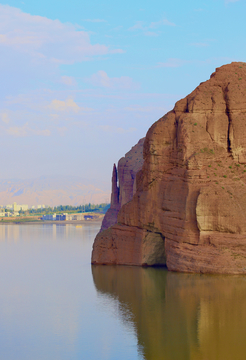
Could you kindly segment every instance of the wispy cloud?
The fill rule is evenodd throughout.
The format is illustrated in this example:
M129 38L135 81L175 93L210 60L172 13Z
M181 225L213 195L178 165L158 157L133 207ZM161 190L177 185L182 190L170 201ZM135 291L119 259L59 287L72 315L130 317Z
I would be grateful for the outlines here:
M73 113L80 114L87 113L93 111L93 108L86 107L82 107L77 104L72 98L67 98L65 101L56 99L52 100L50 104L48 105L48 109L50 109L59 113ZM49 115L54 119L54 120L59 119L59 115L53 113ZM71 120L73 118L72 116Z
M5 112L1 114L1 118L4 123L8 124L10 120L9 114L6 112Z
M142 21L137 21L136 24L129 28L128 30L132 31L137 30L143 30L144 28L144 22Z
M62 76L60 81L61 83L66 85L69 86L74 86L76 85L76 81L74 77L68 76Z
M100 70L89 78L85 79L85 81L92 84L92 85L106 88L123 89L135 89L139 87L139 84L135 83L131 78L127 76L115 77L110 78L106 72L102 70Z
M146 24L142 21L137 21L133 26L128 29L130 31L142 30L146 36L158 36L159 34L150 30L154 29L158 29L163 26L176 26L176 24L172 22L171 22L165 18L164 18L160 20L155 22L151 22L150 24Z
M159 34L155 32L151 31L145 31L144 34L146 36L153 36L154 37L159 36Z
M121 53L122 49L112 49L105 45L101 44L91 44L88 32L82 31L78 31L75 25L67 23L63 23L58 20L52 20L45 17L32 15L22 12L20 9L0 4L0 48L11 48L20 53L27 53L36 62L48 61L57 64L71 64L86 60L91 57L105 55L111 53Z
M157 28L161 26L177 26L172 22L171 22L165 18L161 20L156 22L151 22L149 26L149 28Z
M41 136L50 136L51 134L50 130L46 129L43 130L39 129L33 129L29 127L28 122L21 127L11 127L6 130L6 132L10 135L17 137L23 137L36 135Z

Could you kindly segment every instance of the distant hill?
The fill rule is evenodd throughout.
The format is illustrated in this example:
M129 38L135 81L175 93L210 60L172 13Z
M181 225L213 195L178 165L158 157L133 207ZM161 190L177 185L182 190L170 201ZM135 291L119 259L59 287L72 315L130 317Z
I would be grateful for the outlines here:
M18 204L28 204L29 206L43 204L52 206L63 205L78 205L88 203L98 204L101 203L108 203L110 200L110 193L109 188L110 184L103 184L98 185L96 181L92 181L78 177L73 176L61 177L60 176L46 177L43 176L35 179L27 179L23 180L19 179L10 179L0 180L0 204L3 205L11 204L15 202Z

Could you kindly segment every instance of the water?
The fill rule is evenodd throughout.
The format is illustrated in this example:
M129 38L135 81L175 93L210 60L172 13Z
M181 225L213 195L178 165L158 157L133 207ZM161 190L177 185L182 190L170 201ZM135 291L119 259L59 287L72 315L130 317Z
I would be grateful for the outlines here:
M91 245L100 225L86 224L81 228L70 225L0 225L0 360L79 360L83 359L94 360L221 360L244 360L246 355L246 278L242 276L215 276L171 273L163 269L90 265Z

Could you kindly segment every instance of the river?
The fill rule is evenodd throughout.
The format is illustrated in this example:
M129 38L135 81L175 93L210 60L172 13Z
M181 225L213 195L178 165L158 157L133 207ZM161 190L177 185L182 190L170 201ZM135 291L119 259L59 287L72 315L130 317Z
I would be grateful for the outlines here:
M152 360L246 360L246 278L242 276L203 275L171 273L162 268L146 268L115 266L91 266L90 261L92 242L101 225L89 223L82 226L49 224L9 225L0 225L0 360Z

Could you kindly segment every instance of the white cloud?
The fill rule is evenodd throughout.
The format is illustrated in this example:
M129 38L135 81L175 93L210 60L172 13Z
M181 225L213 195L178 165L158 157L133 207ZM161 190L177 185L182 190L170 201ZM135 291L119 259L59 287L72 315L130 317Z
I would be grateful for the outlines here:
M74 77L68 76L62 76L61 79L61 83L62 83L68 86L72 86L76 85L76 81Z
M5 112L1 114L1 118L3 122L7 124L8 122L9 124L10 119L8 114L9 113Z
M158 36L159 36L159 34L155 32L149 31L147 31L143 33L147 36L155 36L153 37Z
M41 136L50 136L51 132L47 129L43 130L37 129L33 129L29 127L28 122L21 127L11 127L6 130L8 134L17 137L23 137L36 135Z
M137 21L136 24L128 29L129 30L133 31L134 30L143 30L144 28L143 23L144 25L143 21Z
M175 24L169 21L165 18L157 22L151 22L151 25L150 23L149 28L157 28L164 25L165 26L176 26Z
M148 30L151 29L156 29L161 27L162 26L176 26L176 24L171 22L165 18L164 18L159 21L155 22L152 22L148 25L144 25L144 22L142 21L137 21L136 24L129 28L128 30L132 31L137 30L143 30L145 35L148 36L158 36L158 34Z
M49 107L53 110L64 112L65 111L72 111L76 113L80 110L80 107L75 103L73 99L69 98L68 98L64 101L55 99L50 103Z
M69 23L63 23L58 20L52 20L45 17L27 14L16 8L0 4L0 48L11 48L20 53L27 53L36 62L48 61L57 64L71 64L85 60L93 56L104 55L110 53L117 53L124 52L120 49L111 49L107 46L99 44L91 44L89 34L84 31L77 31L76 27Z
M129 76L114 77L110 78L105 71L101 70L86 79L84 80L86 81L92 84L92 85L106 88L127 89L135 89L139 87L138 83L133 82L132 78L128 77Z

